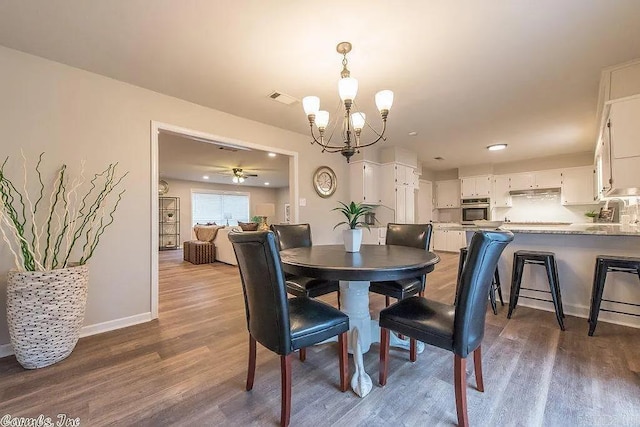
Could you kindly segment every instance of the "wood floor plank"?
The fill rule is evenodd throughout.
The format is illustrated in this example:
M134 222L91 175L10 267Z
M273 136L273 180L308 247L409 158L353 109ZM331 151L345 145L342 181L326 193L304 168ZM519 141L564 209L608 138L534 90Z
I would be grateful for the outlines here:
M248 344L243 298L237 267L219 263L195 265L183 261L181 251L160 252L160 318L148 323L81 339L70 357L54 366L34 371L23 370L12 356L0 360L0 416L55 416L59 413L80 418L82 426L199 426L278 425L280 413L280 364L279 357L258 345L255 385L251 392L245 391ZM518 306L511 320L506 319L507 307L498 306L497 317L488 309L483 352L484 394L476 391L472 363L467 363L467 390L470 424L479 426L616 425L640 425L640 330L600 322L595 337L588 337L586 319L566 318L567 331L560 332L553 313ZM384 388L377 385L379 344L374 344L362 360L374 382L373 391L362 400L352 392L340 393L337 347L332 343L309 348L304 364L295 357L292 366L292 425L361 426L448 426L456 423L453 377L453 356L444 350L428 347L410 364L407 351L390 348L388 382ZM428 276L426 297L449 303L453 302L458 255L444 253L434 272ZM371 294L372 318L384 307L384 296ZM334 294L321 297L322 301L337 306ZM350 374L354 373L353 360L350 356Z

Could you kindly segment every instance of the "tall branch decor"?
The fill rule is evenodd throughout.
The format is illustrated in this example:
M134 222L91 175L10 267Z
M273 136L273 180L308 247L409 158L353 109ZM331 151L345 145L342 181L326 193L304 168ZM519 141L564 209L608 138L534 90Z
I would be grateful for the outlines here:
M35 169L37 184L36 194L30 194L28 187L28 172L27 161L23 154L24 175L22 188L18 188L5 172L8 156L0 168L0 233L14 258L15 266L18 271L47 271L67 267L73 261L73 265L84 265L93 255L105 230L114 222L114 216L125 190L120 188L123 180L129 173L119 174L117 163L109 164L106 169L93 175L88 181L85 175L83 162L79 176L70 179L67 165L63 164L57 171L52 182L48 187L43 181L42 168L44 153L39 156ZM84 194L79 193L84 189Z
M8 272L7 289L7 321L11 343L18 362L27 369L43 368L62 360L71 354L79 338L84 319L88 290L88 262L94 254L105 231L114 222L114 215L125 192L121 185L127 174L118 172L118 163L110 164L104 170L86 178L82 162L79 175L72 178L67 165L63 164L49 179L45 179L42 153L36 162L34 175L30 177L26 159L23 153L23 175L20 181L6 174L8 158L0 165L0 235L14 260L15 268Z

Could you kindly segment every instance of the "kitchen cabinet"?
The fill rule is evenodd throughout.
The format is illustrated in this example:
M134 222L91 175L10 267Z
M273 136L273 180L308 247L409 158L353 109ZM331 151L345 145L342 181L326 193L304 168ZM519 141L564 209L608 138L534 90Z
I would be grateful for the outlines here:
M461 199L470 198L476 198L481 197L486 198L490 197L491 191L491 175L483 175L485 176L466 177L460 179L461 187Z
M581 205L598 203L594 188L594 168L591 166L579 167L563 169L562 172L561 201L562 205Z
M492 208L503 207L512 207L512 199L509 193L510 189L510 175L497 175L493 177L492 182L493 186L492 190L491 205Z
M452 230L445 228L438 228L433 231L432 239L433 243L433 250L438 251L455 252L459 252L459 249L466 246L466 232L459 230Z
M414 174L414 169L408 166L395 163L388 163L381 166L381 182L379 186L381 194L380 200L382 204L393 209L395 214L394 219L396 223L415 223L415 192L418 188L417 183L417 175Z
M510 175L510 182L511 190L523 190L543 188L560 188L561 184L561 172L558 168L553 170L548 170L514 174Z
M436 208L460 208L460 181L457 180L436 181Z
M599 143L596 152L596 168L598 175L600 197L640 195L640 144L638 140L640 133L640 96L635 96L608 102L605 107L604 118L601 128Z
M382 203L382 199L379 192L380 166L379 164L367 161L357 161L349 164L349 173L350 199L358 203L362 203L372 205L377 205Z

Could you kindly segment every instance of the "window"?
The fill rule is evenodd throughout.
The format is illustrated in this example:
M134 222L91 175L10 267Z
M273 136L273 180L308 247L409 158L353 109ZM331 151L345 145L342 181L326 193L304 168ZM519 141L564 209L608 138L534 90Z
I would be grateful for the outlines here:
M245 222L249 222L249 194L245 193L231 193L197 190L199 191L192 191L192 219L193 225L198 224L215 223L219 225L237 225L238 221Z

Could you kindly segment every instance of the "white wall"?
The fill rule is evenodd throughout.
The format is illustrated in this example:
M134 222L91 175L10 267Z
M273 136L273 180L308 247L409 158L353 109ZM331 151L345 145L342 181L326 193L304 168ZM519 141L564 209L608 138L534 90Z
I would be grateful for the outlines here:
M347 166L343 157L337 154L321 154L318 147L309 145L306 136L238 117L48 60L0 47L0 80L2 87L0 102L1 155L11 157L4 171L10 176L21 176L20 149L32 160L42 151L47 152L45 173L65 162L73 166L86 159L86 170L93 172L103 169L110 162L120 162L122 169L131 172L124 185L127 189L113 225L105 234L90 264L89 293L85 325L93 325L148 313L151 309L151 146L150 139L151 120L247 142L299 152L299 196L306 199L306 206L298 208L300 221L312 223L315 244L339 243L339 231L331 231L340 218L331 211L339 200L348 200ZM6 274L12 266L12 257L3 243L0 247L0 346L9 342L6 320ZM329 199L318 198L312 187L312 173L320 165L327 165L336 172L339 183L337 192Z
M211 183L205 183L192 181L165 179L169 185L169 190L165 196L170 197L180 197L180 237L179 244L181 245L186 241L195 239L192 226L192 215L191 196L192 190L202 190L232 192L249 193L250 217L254 215L256 205L260 203L272 203L276 204L277 200L278 189L259 187L253 187L238 185L230 185ZM274 218L269 218L268 221L273 222Z

